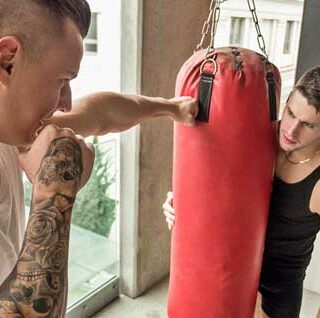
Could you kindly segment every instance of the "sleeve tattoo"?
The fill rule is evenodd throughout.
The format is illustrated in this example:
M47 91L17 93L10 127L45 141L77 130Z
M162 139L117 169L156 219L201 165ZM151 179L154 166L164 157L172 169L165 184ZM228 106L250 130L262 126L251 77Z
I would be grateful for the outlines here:
M77 142L70 138L60 138L54 140L43 160L34 186L31 211L21 251L17 263L12 272L0 288L0 318L60 318L65 309L65 301L67 290L67 271L69 236L72 210L76 195L77 187L82 174L82 158L81 149Z

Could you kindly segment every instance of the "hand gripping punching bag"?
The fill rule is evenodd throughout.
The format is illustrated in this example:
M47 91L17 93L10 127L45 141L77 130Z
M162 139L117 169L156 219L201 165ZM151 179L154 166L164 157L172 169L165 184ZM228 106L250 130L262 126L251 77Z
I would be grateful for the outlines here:
M176 88L176 96L192 96L200 100L201 111L198 117L201 121L192 128L179 124L175 125L173 187L176 218L172 239L171 272L169 294L168 314L170 318L253 318L262 260L272 182L276 145L276 117L280 91L280 76L278 70L261 55L253 51L237 48L216 49L206 60L204 50L195 53L183 66L178 76Z

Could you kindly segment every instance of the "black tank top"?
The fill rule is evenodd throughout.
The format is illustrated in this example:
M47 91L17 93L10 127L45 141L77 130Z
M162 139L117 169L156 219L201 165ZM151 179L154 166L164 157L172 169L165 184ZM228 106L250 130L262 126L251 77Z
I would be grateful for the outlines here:
M268 285L278 285L282 286L298 282L302 282L305 276L306 269L310 262L316 236L320 229L320 215L310 212L309 205L311 195L315 185L320 177L320 166L311 173L311 174L301 181L293 184L286 183L277 177L274 177L270 208L270 213L265 245L264 256L261 277L261 283Z

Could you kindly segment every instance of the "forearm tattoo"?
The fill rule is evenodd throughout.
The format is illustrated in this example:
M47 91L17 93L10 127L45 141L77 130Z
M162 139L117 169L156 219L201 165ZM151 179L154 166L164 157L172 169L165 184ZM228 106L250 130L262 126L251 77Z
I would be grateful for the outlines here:
M0 288L0 318L60 318L64 310L67 287L67 269L69 236L72 210L76 194L77 186L80 180L82 172L82 160L81 149L77 142L70 138L59 138L52 143L43 161L37 176L37 191L34 190L33 195L31 211L21 252L15 268L7 280Z

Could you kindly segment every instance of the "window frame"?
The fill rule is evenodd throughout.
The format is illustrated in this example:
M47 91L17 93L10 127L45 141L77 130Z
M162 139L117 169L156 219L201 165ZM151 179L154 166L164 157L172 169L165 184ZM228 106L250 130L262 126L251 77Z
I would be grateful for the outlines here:
M245 33L245 28L246 18L244 17L237 17L233 16L232 18L231 16L230 27L230 32L229 41L230 45L242 46L244 45ZM236 27L240 27L238 31ZM237 25L237 21L239 21L238 24L240 25Z
M291 20L287 20L286 23L285 35L284 39L283 50L283 54L288 55L292 54L293 44L293 39L294 31L295 21Z

